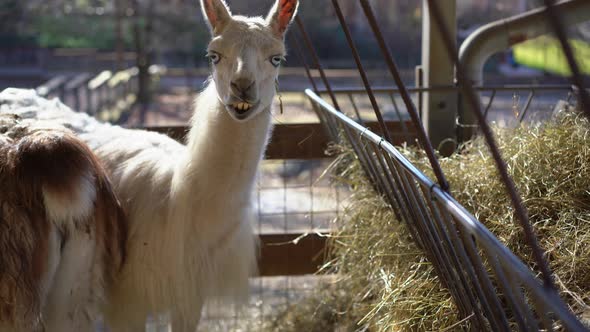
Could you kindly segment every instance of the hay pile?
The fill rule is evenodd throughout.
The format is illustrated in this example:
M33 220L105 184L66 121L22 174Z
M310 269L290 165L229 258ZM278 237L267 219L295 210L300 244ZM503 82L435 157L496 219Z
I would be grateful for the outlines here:
M340 280L334 285L330 285L313 297L293 305L269 323L272 330L291 331L340 331L453 330L467 327L456 315L457 310L447 291L441 287L432 266L411 240L407 228L398 222L384 200L373 192L363 175L357 160L349 150L344 149L332 171L336 180L351 186L353 194L339 231L331 241L334 258L326 272L339 274ZM590 124L583 116L564 111L551 121L538 127L523 127L516 129L496 129L499 146L521 193L542 246L547 250L550 264L563 297L576 313L587 312L590 301ZM462 152L440 161L451 185L452 194L502 241L525 262L532 262L529 248L524 243L522 233L514 219L508 198L483 140L477 139L463 147ZM404 154L421 169L430 175L428 163L423 153L415 149L405 149Z

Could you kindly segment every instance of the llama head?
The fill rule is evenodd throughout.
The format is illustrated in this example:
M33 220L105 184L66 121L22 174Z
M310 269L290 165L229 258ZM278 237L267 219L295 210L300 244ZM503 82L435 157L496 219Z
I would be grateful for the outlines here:
M232 117L238 121L244 121L269 108L275 94L275 82L278 76L279 67L285 56L284 35L295 14L298 4L298 0L277 0L271 9L266 18L254 17L232 16L227 6L223 0L201 0L201 7L212 34L212 39L208 46L207 53L212 65L212 78L217 90L218 98Z

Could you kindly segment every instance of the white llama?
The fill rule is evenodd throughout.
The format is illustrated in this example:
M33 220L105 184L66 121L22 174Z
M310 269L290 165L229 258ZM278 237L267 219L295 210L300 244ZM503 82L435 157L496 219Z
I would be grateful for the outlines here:
M149 313L171 312L174 329L193 329L198 322L201 308L205 300L245 300L249 289L248 277L255 273L257 248L251 225L255 217L251 202L257 171L271 133L272 124L271 109L280 64L285 55L284 34L296 11L298 0L277 0L266 18L232 16L223 0L201 0L201 8L213 35L207 51L212 67L212 79L198 97L186 148L163 151L162 145L146 147L144 136L128 135L112 139L97 132L84 135L108 169L116 191L130 220L128 258L116 288L111 293L111 303L106 314L107 323L116 331L131 326L139 330Z
M200 318L201 307L207 301L234 303L247 299L249 277L256 272L256 241L250 225L254 218L251 202L256 174L271 132L271 108L279 66L285 54L284 35L297 9L298 0L277 0L266 18L232 16L223 0L201 0L201 7L212 34L207 53L212 65L212 79L197 100L186 147L163 135L98 123L86 115L72 112L57 101L46 101L27 91L12 89L0 93L0 112L18 113L25 121L48 120L70 127L86 142L104 165L115 191L128 218L128 233L125 262L111 287L106 288L106 303L101 311L111 331L143 331L147 315L171 314L174 331L194 330Z
M177 154L162 153L156 149L148 150L128 147L128 138L110 142L95 150L112 173L112 180L130 218L129 259L117 288L113 294L113 306L107 317L112 327L125 326L129 321L142 326L146 313L171 311L175 328L187 329L198 322L200 310L205 299L244 298L248 291L248 277L255 272L256 248L251 225L254 217L251 205L251 196L258 167L271 132L271 108L279 66L285 54L283 36L296 10L297 0L278 0L266 19L232 16L222 0L203 0L200 4L213 36L207 51L213 69L212 80L197 100L187 147Z
M93 321L87 317L96 317L105 301L105 290L113 285L124 262L127 232L124 214L111 188L105 172L91 150L68 130L55 124L38 121L34 123L19 123L18 117L0 114L0 331L93 331Z

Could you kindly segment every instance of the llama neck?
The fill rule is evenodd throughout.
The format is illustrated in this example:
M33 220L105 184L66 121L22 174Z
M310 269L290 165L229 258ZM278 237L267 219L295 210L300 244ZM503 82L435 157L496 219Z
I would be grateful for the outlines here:
M257 169L264 152L271 130L271 120L270 109L264 110L253 118L245 122L239 122L231 118L223 104L219 101L214 83L210 83L197 99L192 127L188 140L188 153L184 165L181 165L184 185L203 199L203 195L214 198L216 193L228 196L233 196L240 201L247 200L256 176Z

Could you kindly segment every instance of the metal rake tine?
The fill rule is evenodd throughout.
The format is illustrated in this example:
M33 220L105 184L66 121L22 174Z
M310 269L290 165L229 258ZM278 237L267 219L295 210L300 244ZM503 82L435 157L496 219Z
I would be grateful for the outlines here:
M394 79L417 132L418 139L424 148L432 168L434 172L440 187L445 191L449 192L449 185L441 168L431 143L421 122L420 117L410 96L402 80L396 65L377 24L368 0L360 0L361 5L380 47L391 74Z
M326 88L334 106L338 110L340 110L337 100L334 94L330 84L326 76L317 54L308 34L307 33L303 24L299 16L295 16L295 21L303 38L305 44L311 56L314 63L320 74L320 76Z
M350 102L356 115L358 120L360 124L364 126L365 125L363 121L358 108L355 101L354 100L352 93L347 93Z
M391 137L388 129L383 119L381 112L377 103L368 79L361 62L360 57L352 39L352 37L349 30L337 0L332 0L333 6L339 20L344 33L355 61L362 80L376 116L382 132L382 134L387 142L392 143Z
M302 48L297 38L292 33L291 37L291 41L292 40L296 50L296 52L300 61L304 67L307 76L312 86L314 92L318 93L318 89L314 79L313 78L311 74L310 69L306 61L302 51Z
M493 89L489 100L485 110L484 113L484 120L487 119L487 116L492 104L496 94L496 89Z
M411 137L410 137L408 129L404 120L403 119L396 101L395 97L396 96L392 93L387 94L389 95L391 101L394 108L394 110L399 120L403 135L408 143L411 141Z
M532 89L529 94L526 101L522 112L520 117L519 118L519 123L522 123L530 107L530 105L535 94L535 90L533 89Z

